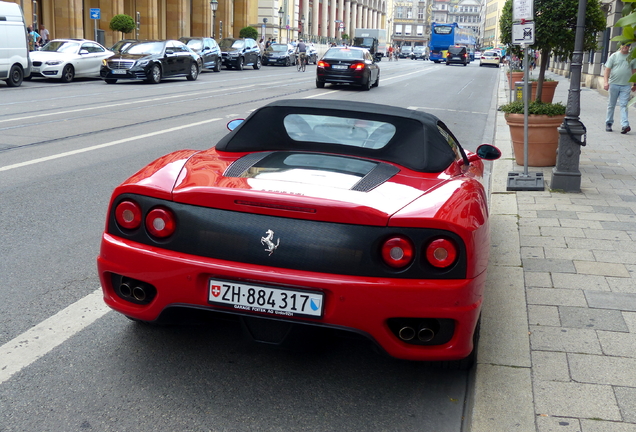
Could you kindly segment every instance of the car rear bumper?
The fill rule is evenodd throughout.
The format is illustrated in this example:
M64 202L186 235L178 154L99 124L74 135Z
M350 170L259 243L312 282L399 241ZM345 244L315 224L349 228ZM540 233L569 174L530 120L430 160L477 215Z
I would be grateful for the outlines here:
M144 321L156 321L165 310L175 306L244 315L246 311L227 306L214 306L208 303L210 278L324 293L324 310L322 318L298 318L288 319L266 313L246 312L250 315L325 327L343 329L366 335L393 357L411 360L451 360L465 358L473 350L473 334L480 312L486 275L484 271L476 279L426 280L379 278L368 278L283 269L218 260L169 251L125 240L108 234L104 234L97 263L105 301L113 309L127 316ZM444 320L452 323L452 330L443 344L415 344L401 340L390 326L390 319L403 318L418 320ZM121 297L113 283L113 274L127 277L152 285L157 293L148 304L137 304Z

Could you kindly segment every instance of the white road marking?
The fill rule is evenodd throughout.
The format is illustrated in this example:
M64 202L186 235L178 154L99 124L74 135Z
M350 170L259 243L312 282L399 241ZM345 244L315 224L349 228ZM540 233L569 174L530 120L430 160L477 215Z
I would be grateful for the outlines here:
M0 347L0 384L8 380L14 375L37 360L104 315L111 310L104 302L101 288L100 288L13 339Z
M132 141L146 138L176 131L183 129L221 120L221 118L215 118L193 123L185 125L179 126L150 133L127 138L93 146L66 152L53 155L19 163L2 167L0 167L0 172L48 161L79 154L112 146Z
M328 91L319 93L314 95L304 97L303 99L308 99L312 98L319 97L331 94L336 92L336 90L331 90L333 91Z

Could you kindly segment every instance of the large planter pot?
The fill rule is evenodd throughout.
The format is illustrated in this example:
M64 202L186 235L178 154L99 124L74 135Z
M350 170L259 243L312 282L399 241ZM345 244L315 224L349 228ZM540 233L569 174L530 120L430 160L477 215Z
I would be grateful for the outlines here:
M552 103L554 95L558 81L544 81L543 84L541 101L545 103ZM537 81L532 81L531 97L531 101L536 100Z
M528 115L528 165L535 167L554 166L556 162L557 151L559 139L559 135L558 128L563 122L565 115L556 116L536 115ZM505 116L507 123L510 127L510 131L516 163L519 165L524 165L524 114L506 114Z
M511 78L510 73L507 73L506 76L509 81L509 88L511 89L515 89L515 82L523 82L524 72L512 72L512 81Z

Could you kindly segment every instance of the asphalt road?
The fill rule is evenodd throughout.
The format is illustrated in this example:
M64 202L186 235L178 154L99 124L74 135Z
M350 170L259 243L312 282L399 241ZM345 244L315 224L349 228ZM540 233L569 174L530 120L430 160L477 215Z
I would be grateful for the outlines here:
M114 85L88 79L65 84L35 78L16 89L0 84L0 431L301 431L460 431L469 376L468 372L439 370L424 364L399 361L377 355L365 341L338 339L316 349L281 349L258 345L244 338L234 322L191 323L180 326L155 327L136 324L101 305L95 262L109 198L114 187L143 166L165 153L184 148L204 149L214 145L227 131L225 125L230 119L246 117L253 109L280 98L326 98L384 103L429 111L445 121L467 150L492 139L496 70L489 68L436 65L430 62L404 60L381 63L380 86L368 92L346 87L315 88L315 66L310 65L305 73L282 67L202 73L195 83L176 78L157 85L123 81Z

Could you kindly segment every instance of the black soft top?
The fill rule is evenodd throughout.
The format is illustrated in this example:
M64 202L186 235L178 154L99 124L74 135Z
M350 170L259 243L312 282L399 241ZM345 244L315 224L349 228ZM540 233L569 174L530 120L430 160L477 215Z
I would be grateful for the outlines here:
M450 145L458 144L456 139L443 123L433 115L420 111L385 105L360 102L333 100L296 100L292 99L275 101L255 111L238 127L222 138L216 146L216 151L229 152L291 151L303 151L332 153L383 160L420 172L434 173L443 171L456 159L458 154ZM283 122L286 116L292 114L307 114L340 117L383 122L395 125L396 133L384 147L378 149L349 146L336 143L313 142L293 140L288 134Z

